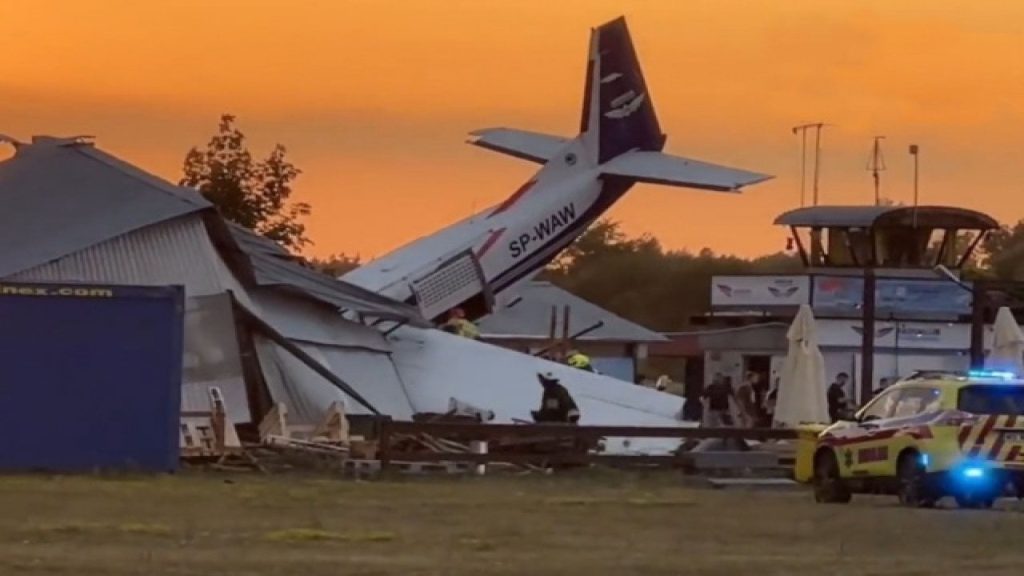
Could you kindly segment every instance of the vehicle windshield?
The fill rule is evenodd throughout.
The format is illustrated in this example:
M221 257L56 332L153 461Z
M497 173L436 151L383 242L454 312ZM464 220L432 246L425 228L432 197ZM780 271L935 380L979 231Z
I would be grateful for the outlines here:
M1024 386L1013 385L985 384L967 385L959 391L958 402L958 408L963 411L980 415L1024 415Z

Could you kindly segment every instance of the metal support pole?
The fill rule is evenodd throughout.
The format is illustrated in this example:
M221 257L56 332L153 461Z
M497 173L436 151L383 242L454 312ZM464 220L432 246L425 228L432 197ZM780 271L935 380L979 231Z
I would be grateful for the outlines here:
M816 124L815 141L814 177L813 184L813 205L817 207L819 200L819 173L820 153L821 149L820 144L821 131L823 124Z
M913 207L912 224L916 229L917 223L917 210L919 203L919 160L919 146L913 143L909 148L909 152L913 156L914 160L913 198Z
M861 370L861 378L859 400L858 404L862 404L871 398L873 387L873 378L875 343L875 328L876 282L874 270L866 266L863 285L863 322Z
M800 206L804 207L806 203L806 156L807 138L806 129L801 131L802 136L801 155L801 169L800 192Z
M972 288L972 311L970 337L970 368L975 369L984 369L984 329L987 307L986 287L984 280L978 279L973 281Z

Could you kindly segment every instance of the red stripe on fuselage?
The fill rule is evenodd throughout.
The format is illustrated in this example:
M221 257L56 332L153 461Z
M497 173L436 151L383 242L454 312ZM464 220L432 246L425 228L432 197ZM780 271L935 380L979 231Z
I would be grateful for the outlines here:
M513 205L528 191L536 184L536 180L530 180L523 185L518 189L495 209L488 217L488 218L492 217L509 209Z
M480 247L476 252L476 256L479 260L496 242L505 231L506 227L501 229L495 230Z

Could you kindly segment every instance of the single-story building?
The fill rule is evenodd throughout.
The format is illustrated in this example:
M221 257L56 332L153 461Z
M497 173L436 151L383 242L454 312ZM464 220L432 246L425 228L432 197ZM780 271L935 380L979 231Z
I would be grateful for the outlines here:
M479 325L482 340L501 346L534 354L552 345L552 335L556 338L587 331L571 342L573 347L591 357L594 367L600 372L632 383L643 369L649 344L667 340L662 335L612 313L549 282L535 281L525 285L512 305L480 320ZM568 325L565 324L568 309Z

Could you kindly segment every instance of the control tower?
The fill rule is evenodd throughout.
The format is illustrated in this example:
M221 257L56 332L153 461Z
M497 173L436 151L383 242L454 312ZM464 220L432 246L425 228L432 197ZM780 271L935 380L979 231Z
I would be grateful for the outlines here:
M693 338L702 355L706 380L719 373L737 380L750 370L772 379L777 377L789 346L785 334L799 306L811 305L829 380L844 372L850 377L849 396L862 401L880 386L918 370L966 370L971 364L972 351L980 350L990 335L978 321L972 282L960 281L961 272L988 231L999 227L994 218L980 212L947 206L818 206L795 209L779 215L774 222L791 230L790 247L802 263L800 273L716 276L711 279L711 315L698 319L707 327Z
M814 206L789 211L776 218L775 224L790 227L799 254L809 272L822 272L863 275L868 268L877 276L920 277L935 278L936 267L941 266L956 274L969 259L986 232L998 227L998 223L987 215L971 210L940 206L909 207L901 206Z

